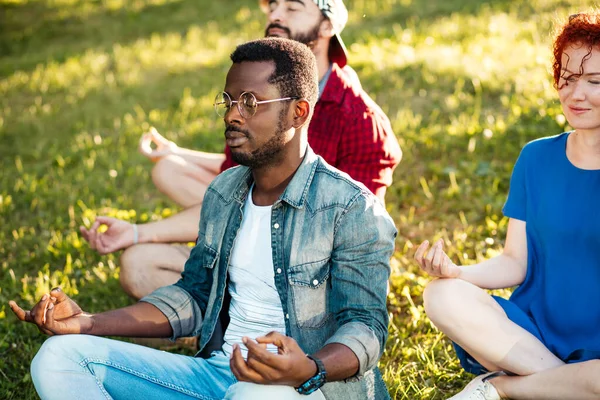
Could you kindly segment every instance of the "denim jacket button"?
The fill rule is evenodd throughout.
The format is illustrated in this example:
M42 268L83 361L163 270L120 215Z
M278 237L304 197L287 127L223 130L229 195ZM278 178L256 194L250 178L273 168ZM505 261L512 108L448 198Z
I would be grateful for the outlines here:
M281 268L277 268L276 272L278 273L276 274L281 274L282 271Z
M314 282L312 282L314 286L317 286L319 282L316 278L315 280L312 281Z
M286 313L285 317L287 318L285 319L289 319L289 314Z
M281 226L277 223L276 223L272 226L276 229L277 229Z

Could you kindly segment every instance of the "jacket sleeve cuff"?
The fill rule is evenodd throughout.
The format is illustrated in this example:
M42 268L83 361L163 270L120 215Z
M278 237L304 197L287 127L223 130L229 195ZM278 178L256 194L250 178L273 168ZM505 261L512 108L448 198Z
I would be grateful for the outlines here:
M346 381L353 381L358 380L368 371L375 367L380 357L380 344L375 334L368 326L361 322L350 322L342 326L335 332L333 336L328 339L325 345L332 343L339 343L344 345L351 349L359 360L359 369L357 374L353 377L347 379Z
M194 336L199 334L202 323L202 314L200 309L190 294L183 289L174 285L159 288L150 294L142 298L140 301L150 303L159 309L168 319L173 331L173 335L170 339L174 341L177 337Z

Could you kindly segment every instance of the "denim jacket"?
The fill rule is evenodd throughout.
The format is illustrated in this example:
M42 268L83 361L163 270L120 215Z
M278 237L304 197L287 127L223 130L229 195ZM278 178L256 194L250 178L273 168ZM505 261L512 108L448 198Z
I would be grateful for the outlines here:
M271 223L271 242L275 284L280 297L285 318L286 334L296 340L305 353L312 354L331 342L344 344L356 354L360 367L356 376L341 382L326 383L321 390L327 399L383 399L390 398L376 366L386 343L388 328L386 296L390 260L397 231L382 203L362 185L328 164L308 147L307 154L282 195L272 206ZM207 356L222 345L224 332L229 321L228 268L233 246L241 223L243 206L253 181L250 169L246 167L234 167L217 176L208 188L203 202L197 242L190 255L181 278L176 284L161 288L141 300L156 306L168 317L173 330L173 337L199 335L200 356Z

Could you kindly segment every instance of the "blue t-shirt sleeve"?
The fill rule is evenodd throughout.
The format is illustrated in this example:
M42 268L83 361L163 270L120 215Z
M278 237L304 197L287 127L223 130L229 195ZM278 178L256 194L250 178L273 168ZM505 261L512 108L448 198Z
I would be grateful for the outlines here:
M521 152L513 169L510 185L508 197L503 209L503 213L505 216L523 221L526 221L527 213L527 200L526 177L526 166L528 157L527 145Z

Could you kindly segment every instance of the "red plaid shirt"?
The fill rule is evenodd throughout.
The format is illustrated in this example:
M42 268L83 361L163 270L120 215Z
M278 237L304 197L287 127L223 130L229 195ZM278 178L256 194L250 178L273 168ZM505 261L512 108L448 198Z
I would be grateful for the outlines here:
M354 179L362 183L375 194L383 200L387 186L391 185L393 170L400 161L402 154L399 144L391 128L390 121L380 108L363 90L353 70L345 71L334 63L325 88L316 106L308 131L308 142L316 154L320 155L331 165L347 173ZM226 159L221 167L221 171L236 165L231 158L230 148L226 147L225 151Z

